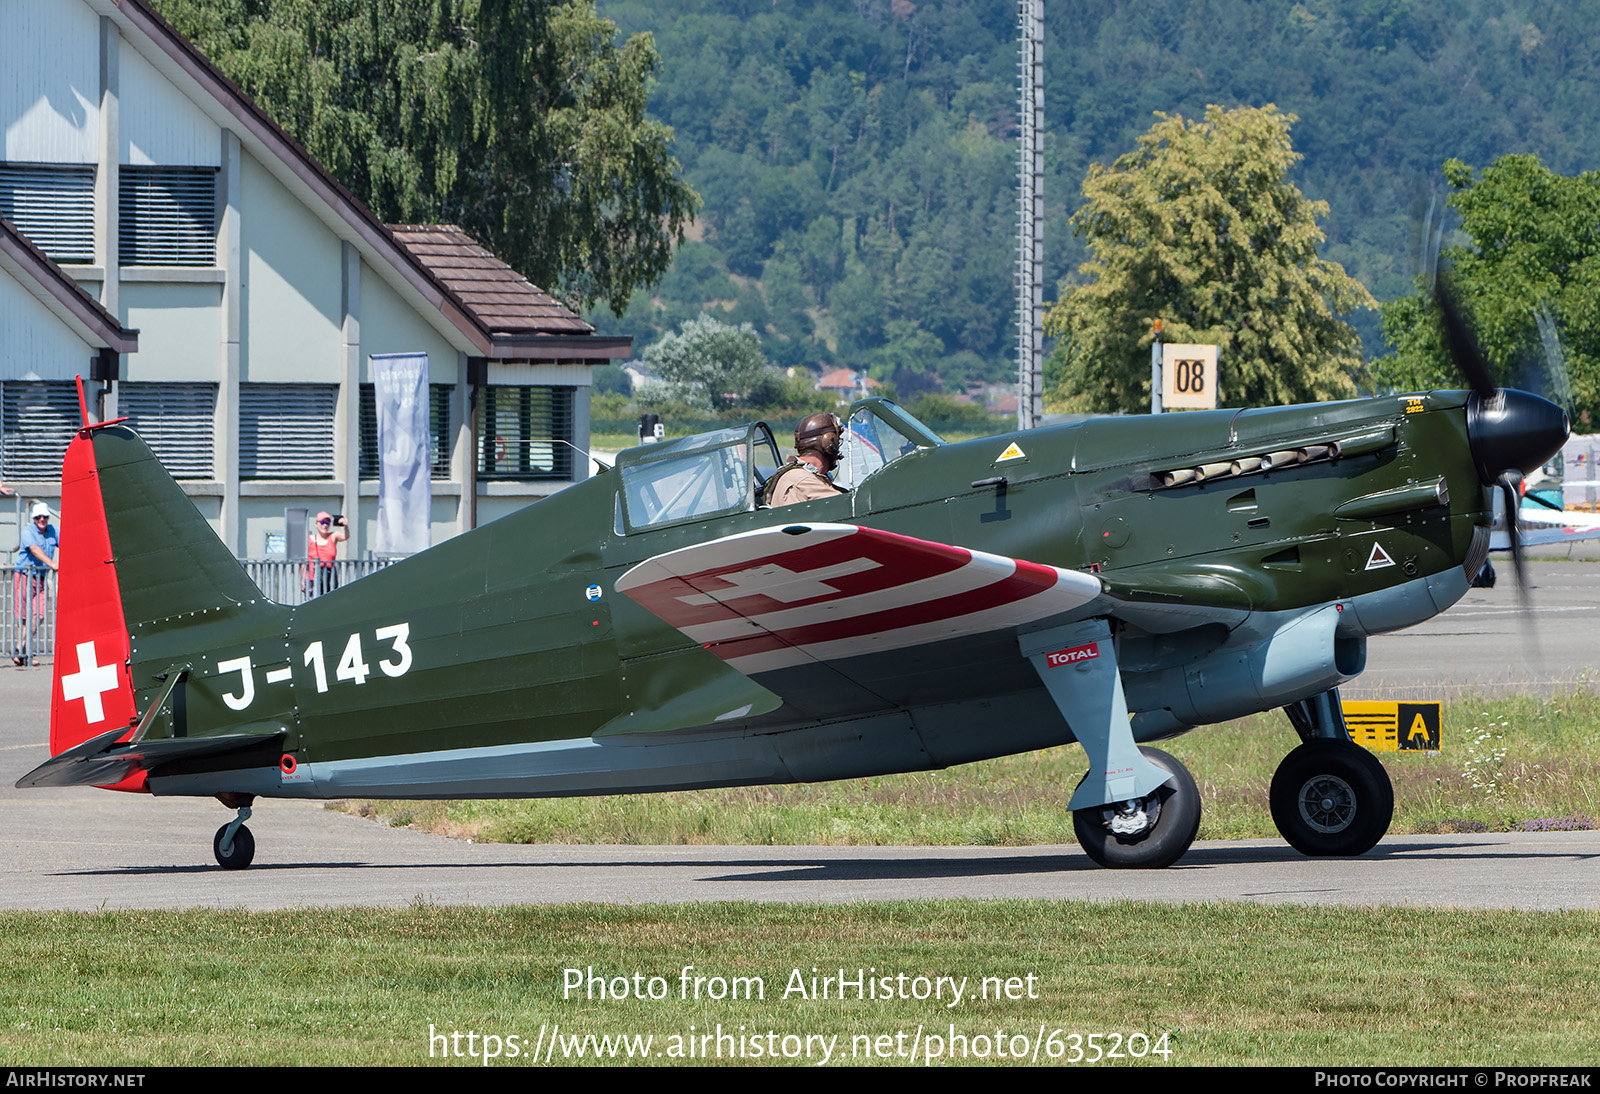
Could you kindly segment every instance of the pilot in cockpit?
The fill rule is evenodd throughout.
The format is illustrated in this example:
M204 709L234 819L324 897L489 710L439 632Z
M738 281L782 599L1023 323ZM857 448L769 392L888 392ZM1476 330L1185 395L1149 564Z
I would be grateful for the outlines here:
M831 413L818 413L805 418L795 427L795 454L767 482L764 499L769 506L781 506L835 495L845 492L833 484L831 476L841 457L841 443L843 427L837 416Z

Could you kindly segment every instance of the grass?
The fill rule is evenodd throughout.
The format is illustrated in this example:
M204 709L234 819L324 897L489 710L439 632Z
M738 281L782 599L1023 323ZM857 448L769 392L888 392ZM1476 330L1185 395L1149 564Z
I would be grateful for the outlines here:
M840 905L704 904L446 908L419 898L410 908L0 914L0 1066L523 1065L537 1045L556 1063L625 1061L629 1045L648 1062L768 1063L772 1048L791 1063L926 1063L1005 1063L1089 1062L1093 1051L1122 1051L1115 1065L1467 1066L1600 1064L1600 913L1029 901L936 901ZM499 803L351 803L380 819L500 838L631 842L1024 843L1071 840L1063 803L1082 768L1075 746L930 773L819 785L605 799ZM1599 815L1600 699L1582 691L1556 700L1518 698L1447 706L1444 755L1387 754L1397 790L1396 832L1569 826ZM1167 743L1198 776L1208 809L1202 836L1271 835L1264 790L1292 735L1281 717L1259 716ZM912 988L947 976L945 999L814 997L811 978L861 971ZM946 1007L950 982L964 982L961 1005ZM730 998L733 982L763 988Z
M809 1034L814 1063L832 1037L833 1062L865 1063L868 1046L887 1046L887 1063L904 1063L916 1032L964 1035L967 1059L995 1064L1040 1042L1049 1053L1089 1052L1091 1032L1105 1045L1163 1045L1170 1054L1115 1062L1186 1065L1593 1065L1599 1060L1600 914L1181 905L939 901L849 906L695 905L301 910L281 912L6 913L0 916L0 1064L86 1066L442 1063L447 1050L494 1044L502 1054L550 1035L650 1035L652 1062L671 1063L689 1034L743 1033L747 1039L800 1051ZM850 975L967 978L964 1002L784 994L785 987L842 969ZM765 998L683 998L682 967L709 978L760 978ZM628 998L595 998L582 985L566 992L567 969L629 979ZM634 998L633 975L646 990L657 976L662 999Z
M479 841L523 843L830 845L1016 845L1073 843L1071 815L1063 808L1085 767L1082 749L1074 745L948 769L837 782L599 798L442 802L339 802L329 807ZM1600 698L1585 690L1552 699L1525 696L1445 704L1443 752L1379 754L1395 785L1394 834L1593 827L1600 822ZM1274 769L1296 741L1284 715L1273 712L1206 729L1158 745L1180 758L1196 778L1205 808L1199 838L1275 838L1266 798Z

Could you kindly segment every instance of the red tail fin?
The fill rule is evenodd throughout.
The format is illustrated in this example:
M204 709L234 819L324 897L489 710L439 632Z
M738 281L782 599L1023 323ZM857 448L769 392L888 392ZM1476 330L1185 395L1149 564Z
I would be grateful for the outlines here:
M63 464L62 533L59 554L59 576L50 744L52 755L122 725L131 730L137 721L129 668L130 645L97 471L91 428L84 427L69 444Z

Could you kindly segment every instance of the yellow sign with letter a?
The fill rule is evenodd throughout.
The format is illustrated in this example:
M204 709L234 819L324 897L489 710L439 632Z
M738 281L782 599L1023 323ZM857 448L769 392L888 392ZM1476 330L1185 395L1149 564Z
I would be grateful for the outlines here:
M1345 720L1352 740L1373 751L1440 751L1442 746L1442 704L1438 702L1348 701L1342 703Z

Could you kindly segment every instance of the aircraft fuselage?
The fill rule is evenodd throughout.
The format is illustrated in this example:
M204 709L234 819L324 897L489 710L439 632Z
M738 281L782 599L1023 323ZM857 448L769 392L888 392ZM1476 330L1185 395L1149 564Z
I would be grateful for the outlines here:
M1074 736L1018 648L1015 627L885 655L864 671L882 685L865 690L835 681L820 667L802 705L776 696L615 589L618 577L642 561L709 540L787 524L854 524L1096 575L1128 596L1116 638L1137 737L1149 740L1320 692L1361 671L1366 635L1416 623L1444 609L1467 588L1463 565L1485 537L1491 506L1469 449L1462 391L1296 407L1106 419L914 450L838 497L628 533L619 515L619 472L612 470L303 606L172 621L136 640L132 679L141 710L158 695L161 671L180 659L193 664L182 695L149 731L152 738L283 730L282 743L248 757L203 757L151 777L154 793L431 797L577 794L831 778L934 767L1070 741ZM1337 442L1343 451L1258 470L1248 461ZM1210 466L1206 480L1165 484L1163 474ZM1174 606L1186 600L1204 608L1188 626Z

